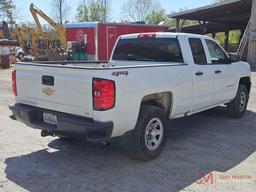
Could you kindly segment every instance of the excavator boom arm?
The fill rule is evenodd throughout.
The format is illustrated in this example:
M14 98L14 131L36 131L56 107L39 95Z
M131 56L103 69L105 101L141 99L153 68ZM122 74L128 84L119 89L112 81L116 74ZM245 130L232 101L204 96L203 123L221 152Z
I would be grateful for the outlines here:
M66 31L64 27L55 22L42 11L35 6L34 5L32 2L30 5L30 11L32 15L39 30L40 34L45 34L42 27L37 15L38 15L44 19L46 21L53 27L57 30L59 37L61 43L64 48L66 48Z

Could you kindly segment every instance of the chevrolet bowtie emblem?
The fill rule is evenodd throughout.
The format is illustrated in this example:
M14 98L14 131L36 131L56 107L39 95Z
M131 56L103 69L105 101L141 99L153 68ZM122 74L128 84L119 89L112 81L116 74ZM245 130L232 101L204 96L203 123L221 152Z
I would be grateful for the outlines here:
M42 91L45 95L50 96L52 96L54 92L55 91L50 88L48 86L47 88L43 88Z

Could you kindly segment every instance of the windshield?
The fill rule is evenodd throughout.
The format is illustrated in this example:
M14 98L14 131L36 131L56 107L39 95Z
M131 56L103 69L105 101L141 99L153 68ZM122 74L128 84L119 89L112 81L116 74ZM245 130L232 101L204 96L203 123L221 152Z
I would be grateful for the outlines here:
M183 57L181 51L180 45L178 39L174 38L138 38L134 39L120 39L117 44L113 55L113 60L122 60L143 61L166 62L183 62Z

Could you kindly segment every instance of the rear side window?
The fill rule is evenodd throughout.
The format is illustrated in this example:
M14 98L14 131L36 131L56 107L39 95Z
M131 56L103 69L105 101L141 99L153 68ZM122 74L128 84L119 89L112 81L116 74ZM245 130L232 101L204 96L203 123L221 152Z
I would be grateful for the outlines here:
M194 62L196 64L202 65L203 64L207 64L206 54L205 53L201 39L197 38L189 38L189 42L193 56Z
M135 39L120 39L117 44L113 55L113 60L128 60L143 61L166 62L183 62L183 58L180 46L178 39L174 38L137 38Z

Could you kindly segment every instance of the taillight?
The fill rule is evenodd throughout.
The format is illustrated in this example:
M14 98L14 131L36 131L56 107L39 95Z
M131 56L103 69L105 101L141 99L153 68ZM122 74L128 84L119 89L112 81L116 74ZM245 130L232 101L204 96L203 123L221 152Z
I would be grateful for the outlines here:
M156 36L156 34L154 33L147 33L143 34L139 34L138 37L139 38L155 38Z
M94 110L101 111L107 110L113 108L115 104L115 85L114 81L110 80L94 78L93 81L93 106Z
M13 95L16 96L17 96L17 91L16 78L16 71L15 69L12 73L12 87Z

